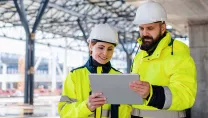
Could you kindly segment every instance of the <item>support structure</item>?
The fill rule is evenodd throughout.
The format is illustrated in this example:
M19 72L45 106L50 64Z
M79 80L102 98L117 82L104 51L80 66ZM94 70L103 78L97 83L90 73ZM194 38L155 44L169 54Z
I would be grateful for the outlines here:
M47 6L49 0L42 0L40 7L37 14L35 22L32 28L32 32L30 32L29 24L27 19L23 2L23 0L19 0L19 2L18 4L18 0L13 0L18 13L22 24L24 28L26 35L26 51L25 62L26 60L25 67L25 79L24 96L24 103L27 104L33 105L33 100L34 76L34 72L35 50L34 39L35 41L35 32L37 28L45 9Z
M78 19L77 22L82 33L84 38L84 40L88 46L87 38L86 33L86 32L83 27L81 23L80 19ZM90 54L90 53L89 52L89 54Z
M192 56L195 62L197 71L197 84L198 82L197 89L197 95L196 100L194 106L191 110L191 114L192 118L206 118L208 114L208 106L207 102L208 92L208 72L208 32L208 22L197 21L196 20L194 24L189 24L189 36L190 42L189 42L191 53Z
M35 64L34 68L35 70L36 71L38 67L39 66L42 59L42 57L39 57Z
M65 45L64 54L64 58L63 71L63 84L64 86L64 81L67 75L68 71L68 52L67 47L68 49L68 42L66 38L65 41Z
M131 71L132 59L132 55L134 52L137 45L136 39L139 37L137 36L133 33L132 32L132 37L130 40L126 35L126 33L123 33L119 32L119 41L122 46L122 47L126 54L127 69L127 73L130 73Z
M56 71L56 57L57 57L56 53L53 53L52 56L52 86L51 87L52 93L55 91L56 87L56 82L57 84L56 79L56 74L57 76Z
M2 64L3 68L2 74L5 76L7 75L7 65L6 64ZM7 83L4 81L2 81L2 90L6 90L7 88Z

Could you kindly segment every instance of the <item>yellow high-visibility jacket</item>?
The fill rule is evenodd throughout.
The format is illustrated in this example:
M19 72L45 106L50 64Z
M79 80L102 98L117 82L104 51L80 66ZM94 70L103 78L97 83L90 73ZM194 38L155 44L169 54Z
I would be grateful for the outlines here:
M91 56L87 63L83 66L73 70L69 73L65 81L63 90L62 95L60 101L58 105L58 111L61 117L62 118L101 118L100 116L102 116L102 118L107 118L110 116L111 105L109 104L104 104L103 106L96 109L96 112L92 112L88 109L87 105L87 101L91 91L90 88L90 84L88 75L91 73L107 73L118 74L122 73L116 70L117 69L112 68L110 62L102 66L93 66L92 62L92 58ZM132 108L128 105L120 105L119 108L118 112L119 118L129 118Z
M145 103L144 105L133 105L134 110L157 110L161 109L168 110L184 110L193 106L195 100L197 88L196 73L196 69L194 61L190 55L190 51L188 47L183 43L179 41L171 39L171 36L169 32L166 32L166 36L162 38L152 55L148 56L148 54L146 51L142 50L135 56L134 61L132 68L132 73L136 73L140 75L140 80L149 82L151 85L149 98L144 99ZM141 39L138 39L138 42L141 43Z

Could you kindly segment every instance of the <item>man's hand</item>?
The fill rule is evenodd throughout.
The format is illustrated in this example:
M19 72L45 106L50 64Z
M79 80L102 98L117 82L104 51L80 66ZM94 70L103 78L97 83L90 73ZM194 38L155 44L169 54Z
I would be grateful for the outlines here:
M102 97L102 93L93 93L93 94L89 96L87 106L90 111L93 111L97 108L105 104L106 103L106 99L103 95Z
M129 86L131 90L132 90L142 96L142 98L146 99L149 95L150 93L150 86L149 82L141 81L132 81L134 82L130 82Z

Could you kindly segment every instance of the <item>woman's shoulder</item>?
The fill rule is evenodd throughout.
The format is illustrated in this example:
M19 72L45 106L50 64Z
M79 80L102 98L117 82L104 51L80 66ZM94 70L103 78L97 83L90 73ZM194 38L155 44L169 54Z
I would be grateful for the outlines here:
M73 79L77 78L78 76L82 76L84 71L87 71L85 70L86 68L85 67L87 66L81 66L73 69L68 73L66 78Z
M72 73L76 71L79 71L85 68L87 66L82 66L75 68L70 71Z

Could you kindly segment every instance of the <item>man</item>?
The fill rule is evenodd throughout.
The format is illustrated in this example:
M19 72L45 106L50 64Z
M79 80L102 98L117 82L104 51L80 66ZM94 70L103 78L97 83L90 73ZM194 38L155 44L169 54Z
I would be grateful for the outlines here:
M196 76L196 70L194 62L190 55L190 51L188 47L183 43L179 41L172 39L170 33L166 30L166 26L165 22L167 18L166 10L159 4L153 1L147 1L139 6L133 23L138 25L140 32L140 38L137 40L140 44L140 52L135 56L134 61L132 68L132 73L136 73L140 75L140 81L134 81L129 84L130 88L144 98L144 105L132 105L133 108L132 113L133 118L147 117L162 118L178 118L185 117L185 113L184 110L192 107L195 101L197 87Z

